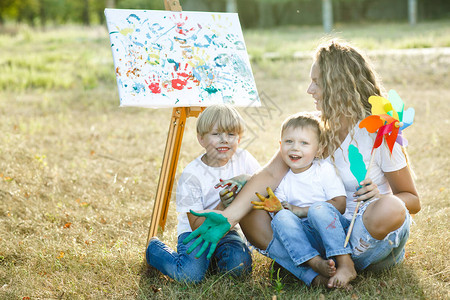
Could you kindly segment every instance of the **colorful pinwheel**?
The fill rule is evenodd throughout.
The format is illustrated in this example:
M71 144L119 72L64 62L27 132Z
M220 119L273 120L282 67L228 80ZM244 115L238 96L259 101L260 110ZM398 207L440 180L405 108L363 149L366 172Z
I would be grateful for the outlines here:
M388 99L378 96L370 96L369 101L372 106L372 115L361 121L359 127L362 128L366 128L368 132L374 133L374 132L378 131L372 151L380 146L384 137L391 153L395 143L396 142L403 146L407 146L407 140L402 135L402 131L413 123L415 112L413 108L410 108L404 112L404 104L400 97L394 90L390 90L388 94Z

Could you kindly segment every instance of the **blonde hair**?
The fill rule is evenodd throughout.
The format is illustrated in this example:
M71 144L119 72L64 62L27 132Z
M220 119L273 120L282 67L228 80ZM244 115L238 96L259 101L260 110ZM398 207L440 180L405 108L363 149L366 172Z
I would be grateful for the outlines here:
M343 42L335 40L332 40L323 44L318 47L315 56L315 60L319 68L319 78L318 82L322 90L323 95L322 99L319 103L322 114L322 120L326 133L325 137L326 141L326 152L332 155L340 145L339 133L342 128L340 118L344 117L350 122L347 124L349 132L358 122L371 114L371 106L367 99L373 95L381 96L382 87L379 78L368 59L361 54L359 50Z
M229 105L223 104L216 104L206 108L200 115L197 121L197 134L202 136L212 131L213 127L217 124L218 130L222 132L232 132L236 133L240 136L242 136L244 132L245 128L244 122L242 118L236 109Z
M292 115L285 119L281 127L281 138L285 131L289 128L294 128L292 129L309 127L309 128L313 129L317 136L318 140L318 151L317 156L321 158L323 157L323 152L325 141L321 124L319 119L316 115L309 113L302 112Z

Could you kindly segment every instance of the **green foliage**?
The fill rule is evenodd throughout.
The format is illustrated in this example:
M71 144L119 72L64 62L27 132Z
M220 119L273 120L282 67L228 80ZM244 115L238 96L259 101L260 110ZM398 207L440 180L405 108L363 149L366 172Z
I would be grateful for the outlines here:
M282 281L282 278L280 278L280 274L281 268L278 268L276 272L276 278L274 278L275 268L274 270L275 262L274 260L271 265L271 267L269 271L269 280L274 283L274 287L273 287L276 293L276 294L280 294L285 286Z
M118 1L117 2L117 8L130 9L138 9L159 10L163 10L164 8L164 1L162 0L144 0L146 1L138 0L120 0ZM182 1L180 1L181 3L182 5Z
M80 23L86 25L104 24L103 10L108 6L125 9L143 9L164 10L164 0L31 0L0 0L0 25L10 20L31 25L44 25L74 23ZM252 27L266 28L283 25L304 25L321 24L322 0L236 0L237 5L242 25L247 28ZM335 22L362 22L366 20L407 20L407 9L406 0L381 0L377 1L365 0L333 0L333 17ZM448 12L450 8L450 2L445 2L441 0L427 0L419 5L418 10L419 23L423 19L429 19L448 18ZM226 11L226 0L189 0L179 2L186 10L215 11Z

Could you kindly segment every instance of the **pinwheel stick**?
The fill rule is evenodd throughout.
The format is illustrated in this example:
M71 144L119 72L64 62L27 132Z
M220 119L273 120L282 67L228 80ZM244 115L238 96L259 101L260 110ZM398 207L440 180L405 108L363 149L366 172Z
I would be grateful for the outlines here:
M344 247L346 247L349 241L354 224L356 217L358 211L361 204L361 201L358 201L351 221L351 222L348 229L347 235L345 240ZM367 170L365 180L369 175L369 174L375 155L376 148L372 152L368 168Z

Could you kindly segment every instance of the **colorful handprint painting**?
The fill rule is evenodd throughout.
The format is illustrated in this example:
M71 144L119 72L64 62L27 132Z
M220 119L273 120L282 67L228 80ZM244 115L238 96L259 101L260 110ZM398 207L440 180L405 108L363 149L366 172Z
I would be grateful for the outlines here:
M182 12L139 10L106 9L105 12L113 56L121 106L132 106L158 108L167 107L207 106L219 103L228 103L235 106L261 106L237 13Z

